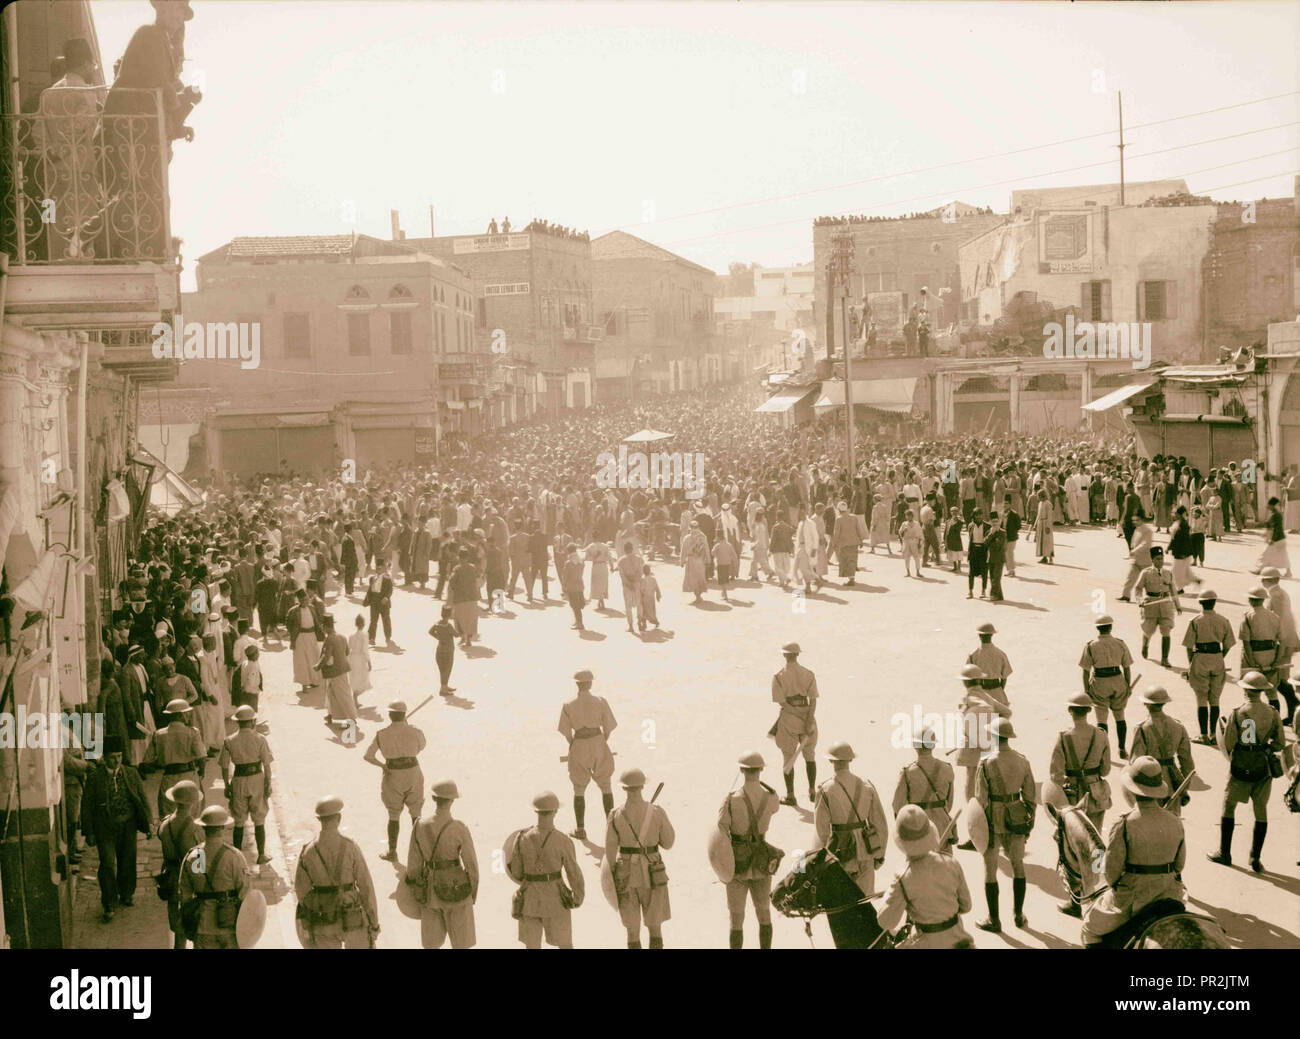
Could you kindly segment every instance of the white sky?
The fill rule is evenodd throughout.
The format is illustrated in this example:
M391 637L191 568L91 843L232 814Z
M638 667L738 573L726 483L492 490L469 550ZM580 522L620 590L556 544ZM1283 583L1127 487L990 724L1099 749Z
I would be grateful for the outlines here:
M1300 162L1300 5L1290 2L1161 4L953 3L451 3L336 0L196 0L187 31L186 81L201 79L206 96L190 118L196 142L177 142L171 170L173 232L185 240L185 289L193 286L193 259L234 236L358 232L389 238L389 209L399 209L408 236L428 235L428 205L436 206L438 234L482 232L491 216L522 225L535 216L596 233L621 227L723 273L731 260L781 265L812 260L812 218L850 212L889 215L932 208L953 198L1005 212L1011 188L1117 181L1116 89L1123 93L1129 181L1185 176L1192 191L1227 199L1290 196ZM95 0L92 5L107 76L136 26L153 20L147 0ZM1141 124L1287 93L1276 100L1143 128ZM1211 143L1195 143L1271 127L1279 128ZM1055 142L1100 132L1106 135L1058 146Z

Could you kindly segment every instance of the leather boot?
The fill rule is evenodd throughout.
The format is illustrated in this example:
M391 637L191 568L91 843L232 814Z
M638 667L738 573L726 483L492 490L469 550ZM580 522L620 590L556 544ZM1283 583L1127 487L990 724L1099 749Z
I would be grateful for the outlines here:
M1013 877L1013 900L1014 920L1017 927L1023 930L1027 925L1027 919L1023 911L1027 881L1025 877Z
M989 916L986 920L977 923L977 927L983 930L999 934L1001 930L999 915L999 888L997 882L985 883L984 887Z
M1224 865L1231 866L1230 851L1233 831L1235 824L1232 818L1221 818L1220 847L1219 852L1210 854L1206 857L1213 862Z
M759 929L759 935L760 949L771 949L772 945L773 928L771 924L760 924Z
M1268 825L1266 821L1256 821L1254 825L1250 857L1250 865L1252 870L1257 873L1263 873L1264 869L1260 857L1266 834Z
M1171 637L1167 636L1162 636L1161 641L1161 666L1170 667L1169 653L1171 642Z

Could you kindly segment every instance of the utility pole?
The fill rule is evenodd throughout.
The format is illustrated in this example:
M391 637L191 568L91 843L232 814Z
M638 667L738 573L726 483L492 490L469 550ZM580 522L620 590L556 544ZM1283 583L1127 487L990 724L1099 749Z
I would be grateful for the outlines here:
M855 470L854 461L854 421L852 383L852 366L847 315L847 299L850 277L853 267L854 243L851 232L846 231L835 235L832 239L832 271L841 291L841 317L843 350L845 366L846 442L847 466L851 489Z
M1123 139L1123 121L1122 92L1118 92L1119 132L1119 142L1118 146L1120 161L1120 205L1123 206L1125 202L1124 150L1125 146Z

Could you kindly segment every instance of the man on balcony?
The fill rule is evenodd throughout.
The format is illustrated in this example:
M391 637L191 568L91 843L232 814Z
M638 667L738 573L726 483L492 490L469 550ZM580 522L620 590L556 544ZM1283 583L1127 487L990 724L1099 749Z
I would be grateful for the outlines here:
M99 192L93 141L103 98L91 83L98 65L87 41L80 37L65 41L63 60L66 74L40 95L38 134L44 160L38 201L53 200L53 221L43 224L49 241L43 256L51 260L84 256L96 217Z

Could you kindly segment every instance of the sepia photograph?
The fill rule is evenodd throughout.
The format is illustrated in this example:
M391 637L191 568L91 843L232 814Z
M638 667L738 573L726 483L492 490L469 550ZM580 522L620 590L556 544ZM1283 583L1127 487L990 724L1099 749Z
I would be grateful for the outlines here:
M1170 967L1085 956L1098 1014L1232 1016L1288 998L1280 950L1300 950L1300 718L1292 660L1300 650L1290 538L1300 554L1300 7L1289 2L306 0L16 0L0 12L0 949L64 951L13 959L33 1007L158 1019L194 973L174 950L272 951L277 975L308 978L299 950L1021 950L1010 969L1059 985L1065 950L1200 950ZM1007 970L987 958L870 972L910 1000L970 977L994 987ZM353 981L386 976L365 957Z

